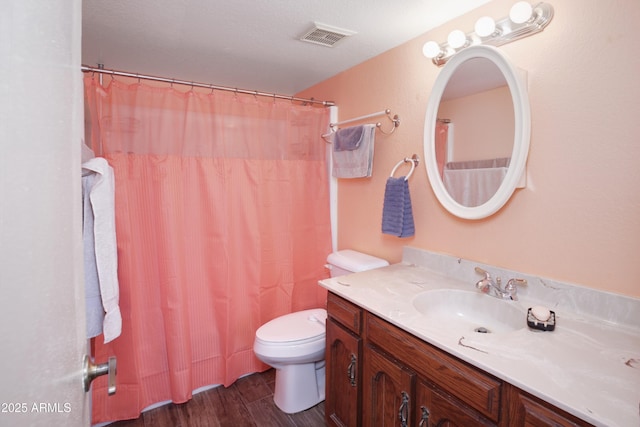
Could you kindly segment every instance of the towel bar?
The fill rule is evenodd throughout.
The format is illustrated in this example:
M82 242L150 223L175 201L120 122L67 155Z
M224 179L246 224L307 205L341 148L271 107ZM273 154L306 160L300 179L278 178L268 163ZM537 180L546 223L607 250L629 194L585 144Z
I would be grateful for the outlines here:
M395 130L400 124L400 119L397 114L392 117L390 109L386 109L375 113L357 117L339 122L329 124L330 129L329 133L324 134L320 136L328 143L331 143L331 141L326 139L333 133L337 131L337 127L341 125L352 123L375 117L386 115L393 125L390 131L386 131L382 129L382 123L378 122L376 124L376 128L384 134L388 135L392 134Z

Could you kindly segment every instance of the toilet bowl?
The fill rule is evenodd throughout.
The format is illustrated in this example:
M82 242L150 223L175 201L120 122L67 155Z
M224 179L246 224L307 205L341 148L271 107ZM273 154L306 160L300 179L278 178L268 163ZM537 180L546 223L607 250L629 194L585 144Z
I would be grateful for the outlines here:
M324 400L325 396L324 384L324 365L327 313L325 309L311 309L284 315L268 322L257 330L254 345L254 352L260 360L276 369L276 379L274 395L274 402L284 413L292 413L299 412L314 406Z
M327 312L322 307L283 315L264 324L257 330L254 343L254 353L260 360L276 369L274 400L277 407L286 413L295 413L311 408L325 399L325 367L326 327ZM388 265L387 261L351 250L342 250L329 255L328 262L332 277L382 267Z

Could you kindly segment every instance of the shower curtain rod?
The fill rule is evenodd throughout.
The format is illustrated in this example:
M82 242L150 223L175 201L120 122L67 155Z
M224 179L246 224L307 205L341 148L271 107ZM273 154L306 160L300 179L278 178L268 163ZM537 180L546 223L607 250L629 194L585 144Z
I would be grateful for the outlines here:
M105 69L100 67L98 68L82 65L81 68L82 72L88 72L129 77L140 79L156 81L174 84L179 84L183 85L237 93L250 95L267 97L299 102L306 104L320 104L326 107L335 105L334 101L321 101L313 99L302 98L277 94L273 93L268 93L208 84L161 77L121 71Z

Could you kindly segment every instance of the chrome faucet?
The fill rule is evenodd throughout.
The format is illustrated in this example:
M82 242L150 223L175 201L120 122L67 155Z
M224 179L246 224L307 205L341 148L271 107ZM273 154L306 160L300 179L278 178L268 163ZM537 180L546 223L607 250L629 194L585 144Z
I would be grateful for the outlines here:
M514 301L518 301L517 290L517 284L522 286L527 284L526 279L516 278L511 278L507 283L504 288L504 292L508 294L510 300Z
M516 301L518 300L517 293L517 285L526 285L527 283L525 279L513 278L509 280L503 289L501 285L501 278L497 277L494 282L491 277L490 273L479 267L475 267L475 271L486 276L475 284L476 288L481 292L492 296L501 299Z

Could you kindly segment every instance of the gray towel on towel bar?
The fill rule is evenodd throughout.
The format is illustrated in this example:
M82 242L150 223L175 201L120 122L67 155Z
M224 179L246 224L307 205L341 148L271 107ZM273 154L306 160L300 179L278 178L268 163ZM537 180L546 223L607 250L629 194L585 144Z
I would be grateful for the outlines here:
M363 125L359 126L355 126L337 130L334 136L333 141L334 146L333 147L334 151L344 151L346 150L351 151L359 148L363 139L365 127Z
M336 142L340 139L339 135L352 129L350 128L340 129L332 135L332 175L337 178L355 178L370 177L372 173L376 124L366 124L366 125L354 127L362 132L353 131L349 134L353 137L348 143L344 141Z
M382 221L382 232L399 237L412 237L415 233L415 229L408 183L405 177L393 178L395 177L388 177L385 190Z

